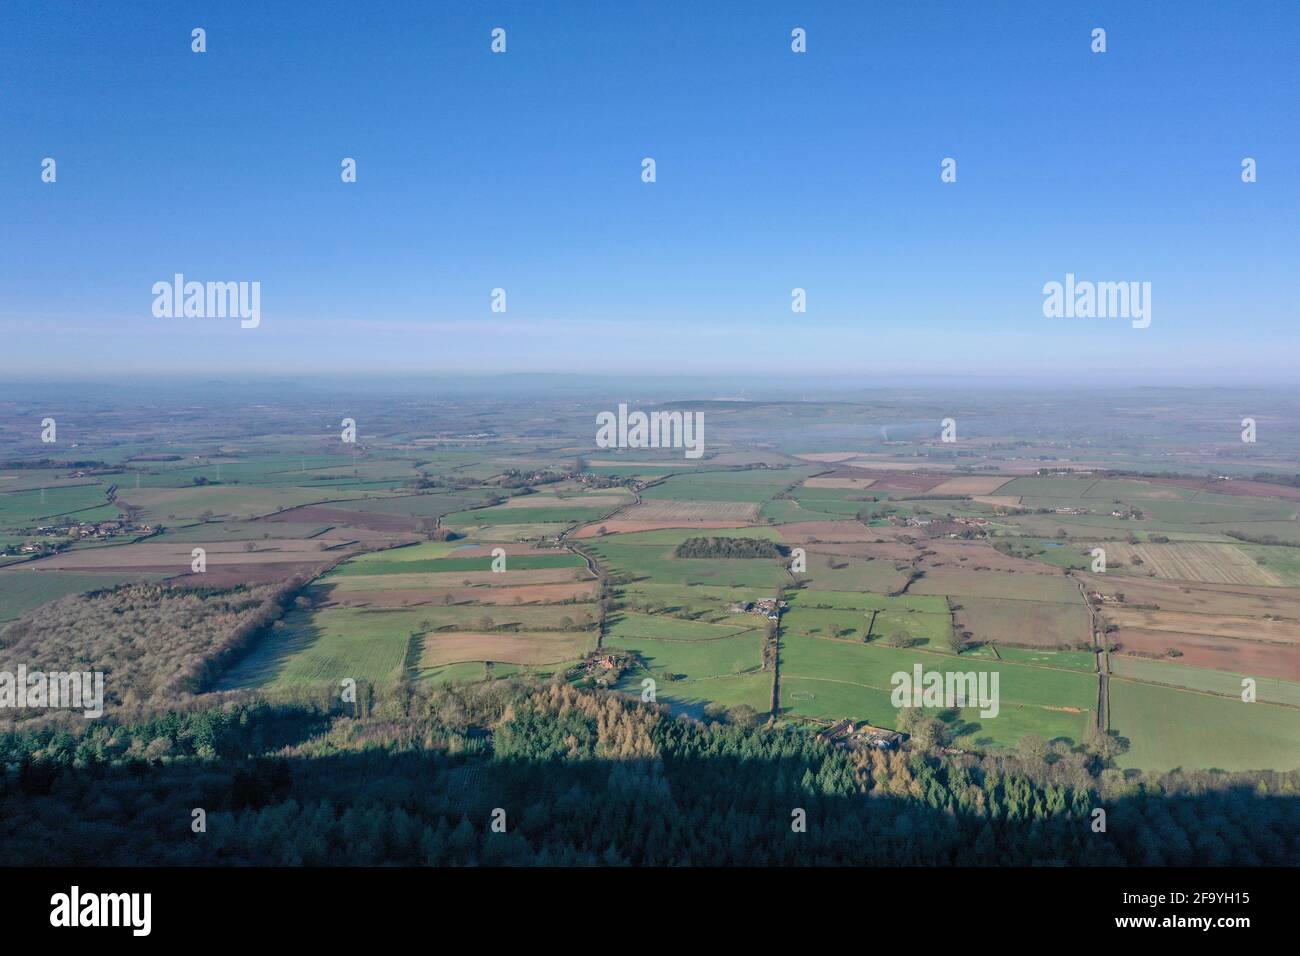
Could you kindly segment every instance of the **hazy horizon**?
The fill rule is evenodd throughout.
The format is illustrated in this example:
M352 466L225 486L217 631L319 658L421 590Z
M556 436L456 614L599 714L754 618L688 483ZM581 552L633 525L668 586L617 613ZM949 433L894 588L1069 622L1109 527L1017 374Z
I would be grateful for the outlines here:
M0 401L30 395L32 387L110 389L126 392L143 389L180 390L199 388L283 388L320 390L361 388L378 393L389 392L479 390L503 385L518 390L645 388L684 389L699 399L761 401L768 394L785 401L799 401L802 396L814 402L817 395L897 393L916 388L939 394L948 391L1062 393L1126 393L1144 390L1200 392L1213 391L1271 391L1295 389L1293 377L1239 376L1207 370L1187 372L1184 376L1121 377L1109 370L1082 370L1066 376L1046 370L1036 375L1022 374L947 375L931 371L913 375L783 370L781 375L758 377L732 373L690 373L664 374L641 370L494 370L423 373L361 368L335 372L297 373L210 369L161 373L155 370L133 373L127 382L117 375L53 374L6 375L0 382Z

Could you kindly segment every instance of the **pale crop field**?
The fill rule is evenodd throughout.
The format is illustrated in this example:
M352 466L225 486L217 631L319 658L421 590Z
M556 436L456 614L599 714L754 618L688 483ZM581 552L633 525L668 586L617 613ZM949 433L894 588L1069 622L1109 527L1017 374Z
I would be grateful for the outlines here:
M1144 544L1133 545L1111 541L1105 547L1108 562L1121 562L1129 573L1153 572L1157 577L1208 583L1272 586L1283 586L1281 579L1265 566L1258 563L1234 545L1210 543Z

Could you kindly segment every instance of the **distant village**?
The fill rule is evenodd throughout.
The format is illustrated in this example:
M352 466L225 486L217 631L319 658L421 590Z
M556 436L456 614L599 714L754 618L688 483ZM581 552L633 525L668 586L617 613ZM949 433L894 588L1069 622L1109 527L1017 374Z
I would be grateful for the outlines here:
M57 543L46 541L8 545L1 553L6 555L43 553L76 541L93 540L105 540L127 536L134 537L154 534L155 528L150 525L142 525L126 520L111 520L98 522L74 522L66 524L42 526L32 529L31 533L42 538L68 539Z

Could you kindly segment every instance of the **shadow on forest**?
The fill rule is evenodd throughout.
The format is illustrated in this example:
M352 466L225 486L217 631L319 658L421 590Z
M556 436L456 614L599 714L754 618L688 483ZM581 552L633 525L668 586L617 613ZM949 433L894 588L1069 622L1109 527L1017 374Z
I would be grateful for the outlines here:
M866 796L856 793L851 771L833 748L815 747L777 758L694 753L649 760L496 758L488 755L452 756L433 750L394 751L378 747L312 757L197 760L80 766L25 763L0 792L0 830L7 865L297 865L459 864L818 865L1294 865L1300 830L1300 804L1294 797L1262 796L1249 783L1220 783L1211 792L1170 796L1133 795L1106 803L1107 832L1093 832L1095 795L983 772L979 767L939 768L922 760L911 761L912 796ZM268 750L321 730L270 732L262 742ZM195 834L191 827L195 807L206 812L207 831ZM492 831L493 814L504 810L506 833ZM806 817L804 833L791 828L801 809Z

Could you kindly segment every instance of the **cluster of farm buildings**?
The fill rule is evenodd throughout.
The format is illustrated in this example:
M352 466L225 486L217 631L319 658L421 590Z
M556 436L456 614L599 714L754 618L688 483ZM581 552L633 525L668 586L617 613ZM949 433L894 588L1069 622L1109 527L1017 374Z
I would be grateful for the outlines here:
M780 613L788 607L787 601L771 598L750 602L735 602L729 607L732 613L752 613L761 614L773 621L779 620Z
M908 735L863 723L857 724L850 720L844 719L818 734L818 738L830 744L851 749L870 748L889 750L896 749L907 739Z
M948 532L952 537L956 537L957 529L985 528L990 524L986 519L970 517L926 518L911 516L895 522L911 528L928 529L929 533L934 536Z

